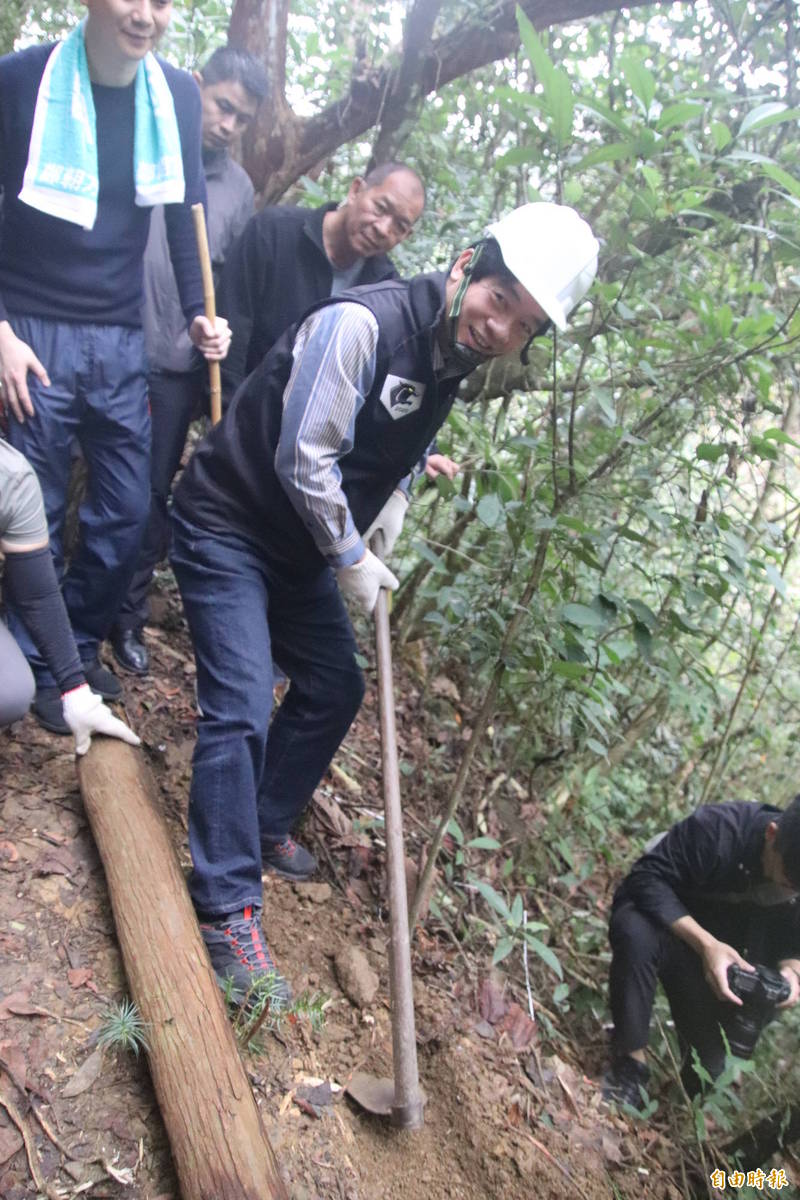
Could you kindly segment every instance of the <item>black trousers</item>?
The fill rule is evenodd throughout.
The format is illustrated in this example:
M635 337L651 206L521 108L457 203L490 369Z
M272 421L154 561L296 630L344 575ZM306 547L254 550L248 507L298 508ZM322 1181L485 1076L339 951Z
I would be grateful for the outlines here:
M167 557L170 532L168 509L172 483L180 463L190 423L205 411L206 395L206 368L184 373L151 371L148 376L152 431L152 445L149 514L134 575L115 622L116 630L140 630L148 618L148 593L156 566Z
M667 996L683 1056L682 1079L690 1096L698 1091L700 1084L691 1064L691 1047L696 1049L701 1062L713 1079L725 1068L725 1046L720 1029L736 1010L731 1003L718 1000L704 979L701 960L697 953L670 932L640 912L630 900L624 900L614 905L609 930L612 958L610 977L610 1003L614 1026L612 1049L615 1056L646 1048L656 987L660 979Z

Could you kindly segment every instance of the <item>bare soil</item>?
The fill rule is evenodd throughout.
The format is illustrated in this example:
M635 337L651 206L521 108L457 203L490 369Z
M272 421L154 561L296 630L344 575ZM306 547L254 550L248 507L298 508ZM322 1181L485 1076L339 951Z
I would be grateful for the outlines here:
M375 691L371 685L360 717L320 793L302 835L321 860L320 877L310 886L265 877L264 918L271 948L296 992L322 993L326 998L324 1027L316 1033L305 1018L287 1022L244 1056L247 1070L292 1200L542 1200L680 1196L672 1178L673 1149L662 1134L613 1114L600 1103L598 1084L582 1071L583 1052L563 1040L557 1054L530 1017L524 990L489 973L485 944L477 956L434 921L415 940L414 965L421 1080L428 1099L424 1130L405 1134L355 1108L342 1090L355 1070L391 1075L391 1036L380 824L381 789ZM127 993L101 865L84 816L70 740L49 735L28 717L0 737L0 1195L15 1200L36 1196L178 1200L177 1183L144 1056L97 1048L95 1037L111 1003ZM168 590L157 605L161 621L148 630L154 669L148 679L125 678L125 706L160 788L164 816L187 871L186 811L195 722L192 657L174 594ZM436 720L433 734L426 732L414 676L404 669L397 695L403 759L413 767L403 786L410 846L415 857L441 803L424 765L455 757L463 734L458 721ZM381 982L373 1002L360 1006L343 994L332 963L338 949L347 945L360 947ZM602 1054L594 1044L588 1058L598 1068Z

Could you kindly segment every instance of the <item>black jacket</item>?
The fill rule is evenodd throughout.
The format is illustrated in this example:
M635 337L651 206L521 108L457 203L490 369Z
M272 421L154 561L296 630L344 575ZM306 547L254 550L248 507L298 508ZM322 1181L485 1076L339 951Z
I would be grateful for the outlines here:
M705 806L669 829L657 844L636 861L614 896L615 907L627 901L661 925L668 926L681 917L689 914L712 935L734 946L750 960L772 963L787 957L800 957L800 906L765 879L761 863L766 826L780 815L779 808L740 801Z
M331 294L333 271L323 247L322 224L325 214L337 207L332 203L313 210L294 206L268 206L251 218L228 252L217 295L217 310L228 319L234 335L228 355L222 364L223 389L230 396L247 375L256 368L281 334L304 315L313 305ZM397 278L397 272L388 256L381 254L365 260L354 287Z
M356 529L363 533L398 484L417 463L448 414L463 374L436 379L434 345L444 306L445 274L433 273L404 282L395 281L354 289L318 305L357 300L374 314L378 325L374 381L356 418L352 450L339 460L343 488ZM283 414L283 394L292 366L292 349L299 323L285 333L262 362L237 391L225 415L196 451L175 493L175 508L186 520L219 535L234 534L253 544L269 563L298 575L316 574L327 565L281 484L274 465Z

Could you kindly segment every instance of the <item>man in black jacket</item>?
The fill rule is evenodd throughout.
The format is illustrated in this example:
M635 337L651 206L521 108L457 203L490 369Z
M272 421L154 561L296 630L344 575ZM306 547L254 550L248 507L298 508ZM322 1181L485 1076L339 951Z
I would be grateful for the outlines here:
M395 588L398 580L369 548L370 533L381 528L387 558L402 525L405 503L397 487L423 454L451 408L460 381L485 360L522 350L552 322L564 331L569 313L588 290L596 271L598 242L575 210L552 204L529 204L490 225L484 238L458 255L449 271L357 288L320 303L286 332L238 390L222 421L198 448L175 493L172 560L195 649L200 719L190 795L189 839L194 868L188 885L218 977L230 976L240 992L272 965L260 927L263 863L294 879L306 878L317 864L289 835L361 705L364 686L343 596L371 613L380 588ZM292 683L271 725L273 659Z
M245 377L256 368L280 335L316 302L352 287L398 278L388 252L409 236L424 207L425 189L415 170L403 164L390 161L353 180L344 201L312 209L286 205L265 207L252 217L228 253L217 296L218 311L227 316L236 335L222 374L224 393L230 397Z
M733 965L751 973L757 964L776 969L789 985L789 996L779 1007L795 1005L800 992L800 795L783 811L766 804L731 802L703 807L661 836L634 865L615 893L609 932L611 946L610 1001L614 1025L611 1068L605 1080L605 1097L641 1108L649 1073L645 1061L651 1012L658 979L663 983L685 1057L683 1081L691 1095L701 1086L690 1056L693 1047L712 1079L721 1074L725 1061L724 1028L744 1002L731 989L727 971Z

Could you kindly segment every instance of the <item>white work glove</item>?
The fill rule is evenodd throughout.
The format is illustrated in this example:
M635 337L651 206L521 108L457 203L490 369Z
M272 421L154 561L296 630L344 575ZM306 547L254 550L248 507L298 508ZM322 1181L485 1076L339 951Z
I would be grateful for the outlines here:
M118 738L131 745L136 746L140 745L140 740L130 728L112 714L103 702L102 698L91 690L88 684L84 684L62 695L62 709L65 720L75 737L75 749L78 756L86 754L91 746L91 734L99 733Z
M378 531L382 532L384 540L383 552L385 560L389 558L402 529L409 502L408 498L402 490L395 489L377 516L370 525L363 537L365 544L370 545L372 535Z
M399 581L377 556L367 549L361 561L353 565L337 569L336 574L338 585L345 596L353 600L368 613L372 613L381 587L392 591L399 586Z

